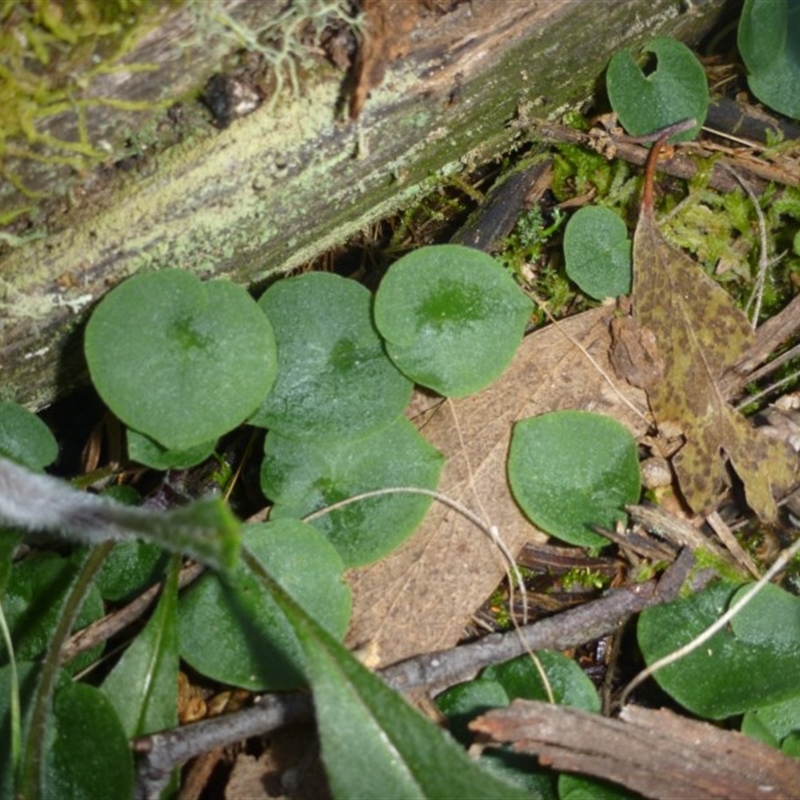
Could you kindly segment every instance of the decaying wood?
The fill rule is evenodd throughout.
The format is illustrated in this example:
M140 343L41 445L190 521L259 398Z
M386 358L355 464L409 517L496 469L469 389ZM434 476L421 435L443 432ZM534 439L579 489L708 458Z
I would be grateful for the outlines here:
M708 723L688 719L665 709L652 710L634 706L624 707L620 719L611 719L572 708L525 700L515 700L510 707L490 711L469 724L472 730L485 734L498 743L513 742L515 750L536 754L542 763L555 769L586 774L618 783L646 797L667 800L755 800L765 798L787 800L800 796L800 768L795 760L766 745L737 732L720 729Z
M90 308L109 288L137 270L179 267L203 276L225 276L251 286L306 261L443 182L451 174L493 158L518 144L524 134L511 124L520 106L531 105L544 117L590 96L611 54L621 46L636 47L655 35L672 35L695 42L712 26L724 5L721 0L699 0L686 7L672 0L642 0L605 4L599 17L595 0L472 0L452 7L432 3L409 36L407 54L387 66L382 85L372 89L356 122L343 120L338 112L346 85L342 73L325 69L305 80L299 97L282 96L220 131L207 121L176 147L141 159L144 169L123 181L105 181L109 167L87 174L72 193L72 204L28 232L41 237L7 252L0 263L0 375L4 397L38 409L85 380L79 330ZM158 61L158 48L180 47L200 32L192 26L155 39L148 54L130 53L131 60ZM148 76L136 74L136 81L116 76L116 88L122 93ZM238 3L252 10L264 4Z

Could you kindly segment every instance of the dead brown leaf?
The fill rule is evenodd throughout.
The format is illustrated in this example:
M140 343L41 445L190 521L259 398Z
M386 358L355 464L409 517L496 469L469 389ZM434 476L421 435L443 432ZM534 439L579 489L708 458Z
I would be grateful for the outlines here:
M642 301L640 276L634 290L638 322L656 335L666 330L666 345L658 341L643 366L646 382L662 357L667 375L676 368L681 376L676 384L667 377L650 400L658 423L681 420L687 408L701 420L696 428L684 428L687 439L676 464L687 499L701 507L691 481L693 472L701 476L701 496L716 499L724 474L721 449L747 484L748 501L766 517L774 511L771 487L792 484L795 456L787 456L783 443L766 439L728 406L717 382L743 354L752 362L776 337L759 337L765 345L748 349L752 334L725 293L686 257L672 251L657 231L649 204L649 217L637 230L638 261L649 262L658 271ZM511 497L506 478L506 456L515 420L567 407L606 413L627 425L638 438L646 432L647 396L624 381L612 382L609 358L611 309L601 307L542 329L526 339L508 370L494 385L478 395L435 406L432 398L418 394L415 405L430 410L415 419L425 436L447 456L439 491L477 511L498 529L513 554L527 541L542 541L545 537L524 518ZM492 593L505 570L497 550L481 531L450 509L434 503L422 526L400 549L384 560L347 575L354 594L354 612L346 643L352 647L368 646L381 665L456 645L472 612ZM738 372L726 385L729 392L742 382ZM619 341L628 333L614 326ZM796 313L787 322L797 327ZM774 462L768 469L760 459ZM586 348L594 363L578 347Z
M796 471L796 456L786 444L766 437L754 428L726 402L719 383L753 343L753 334L747 319L724 290L710 278L689 257L666 242L654 220L652 183L659 146L655 145L649 160L639 222L634 237L633 318L642 336L654 338L662 371L661 379L652 381L646 388L651 409L660 431L671 437L680 434L685 441L672 462L685 500L697 513L707 513L715 509L727 480L723 454L728 458L745 487L748 504L762 519L775 520L777 511L772 489L786 491L792 484Z
M524 518L511 496L506 479L507 451L514 420L567 407L611 414L641 435L647 426L644 419L645 399L643 393L624 384L622 389L641 414L629 409L599 370L611 373L608 362L610 309L601 307L545 328L526 338L509 368L497 382L479 394L439 405L434 413L420 423L421 431L447 458L438 490L475 510L496 526L513 554L527 541L542 541L545 537ZM348 574L354 597L354 612L347 643L355 647L371 644L383 665L457 644L471 615L496 587L505 572L499 553L480 530L450 509L434 503L421 527L407 543L385 560ZM592 355L595 367L576 345L576 341Z

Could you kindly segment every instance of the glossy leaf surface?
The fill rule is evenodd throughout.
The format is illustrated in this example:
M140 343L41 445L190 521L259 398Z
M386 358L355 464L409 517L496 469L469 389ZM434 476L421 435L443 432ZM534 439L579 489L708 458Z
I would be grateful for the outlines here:
M222 682L255 690L273 690L294 689L303 684L299 645L290 625L274 600L240 563L229 582L215 575L205 575L181 596L179 607L179 632L181 656L200 673ZM342 580L343 564L335 549L312 527L296 520L280 520L269 523L245 526L246 545L294 598L326 628L337 636L343 635L348 623L351 605L349 589Z
M398 368L415 382L448 396L462 396L476 392L492 383L507 367L519 345L532 308L531 303L507 272L491 257L477 250L457 245L438 245L418 249L405 255L389 268L376 295L374 311L376 326L387 342L387 352Z
M315 510L364 492L393 487L417 487L435 489L444 461L443 457L406 419L401 418L382 431L362 439L329 443L299 443L273 433L267 435L261 477L262 490L275 504L272 512L273 518L300 518ZM352 503L315 519L312 524L329 539L348 567L376 560L390 552L417 527L432 502L430 497L406 493L393 493Z
M512 435L508 465L509 482L515 498L527 516L543 530L564 541L583 546L601 546L609 541L589 529L592 524L612 529L618 520L624 519L624 506L639 500L640 474L635 440L626 427L609 417L583 411L557 411L517 422Z
M279 370L276 383L250 422L302 441L329 441L362 436L385 427L401 414L410 397L412 385L391 363L372 321L370 292L358 283L332 274L317 272L279 281L266 291L258 303L272 323L277 341Z
M269 323L242 286L219 280L204 283L188 272L169 268L159 272L137 275L123 282L104 297L90 318L85 335L85 351L92 381L104 401L125 424L149 436L168 449L182 450L211 441L239 424L258 407L275 379L277 362L274 337Z
M703 67L691 50L679 41L664 37L657 37L643 50L656 59L655 68L646 75L628 50L620 50L611 58L606 75L606 86L611 105L628 133L637 136L649 134L675 123L694 118L697 126L673 138L677 141L689 140L696 137L706 117L708 105L708 87Z

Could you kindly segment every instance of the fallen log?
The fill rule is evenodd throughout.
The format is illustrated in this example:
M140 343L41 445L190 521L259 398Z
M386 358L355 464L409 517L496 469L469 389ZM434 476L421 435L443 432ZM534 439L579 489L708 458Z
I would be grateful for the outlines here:
M192 118L193 133L160 150L157 141L141 153L132 172L120 180L113 151L107 161L76 179L56 175L41 206L32 200L28 226L7 228L0 263L0 396L39 410L85 381L80 332L91 308L107 290L137 271L179 266L203 277L223 276L257 289L269 277L304 263L372 223L409 204L459 172L487 162L519 146L525 133L513 124L522 106L541 118L554 117L590 98L611 54L621 47L635 48L656 35L671 35L693 43L709 30L724 9L723 0L696 0L690 5L671 0L637 0L599 5L591 0L472 0L460 3L437 0L363 0L367 16L360 32L360 55L347 75L327 66L301 76L296 93L287 89L223 129L217 129L194 101L180 107ZM176 54L190 42L201 44L180 62L185 73L207 81L208 66L196 67L203 51L202 33L183 7L166 14L142 45L145 53L130 52L131 63L163 64L174 71ZM164 76L157 69L116 78L117 100L141 97ZM239 0L218 0L214 6L231 19L258 6L265 15L287 7L286 2L243 3ZM86 110L85 130L114 131L103 141L112 150L125 131L97 123L92 104ZM162 109L161 130L173 123L177 112ZM125 118L128 132L137 130L128 108ZM51 201L69 195L71 208ZM258 20L247 17L248 30L256 30ZM103 104L102 114L110 115L114 105ZM216 42L212 62L220 61Z

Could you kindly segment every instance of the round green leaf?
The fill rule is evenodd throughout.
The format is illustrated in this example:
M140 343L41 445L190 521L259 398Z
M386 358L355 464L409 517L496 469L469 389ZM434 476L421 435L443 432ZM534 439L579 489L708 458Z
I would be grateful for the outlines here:
M376 326L387 342L387 352L398 368L416 382L447 396L461 396L476 392L493 382L507 367L518 347L531 312L531 303L511 277L494 259L478 250L456 245L440 245L421 248L406 255L390 267L377 292L374 311Z
M372 322L370 292L356 282L329 273L311 273L277 282L260 299L259 304L272 323L278 346L278 376L274 387L250 421L298 440L334 440L364 435L382 429L400 415L410 399L412 385L390 362Z
M129 428L126 432L128 455L131 460L157 470L164 471L175 469L187 469L203 462L214 452L216 440L198 444L189 448L177 450L167 449L151 438L139 432Z
M301 647L291 625L277 604L241 562L229 582L216 575L206 575L183 594L179 602L179 633L181 656L197 671L216 680L256 691L293 689L303 684ZM324 628L337 637L343 636L350 617L351 603L349 589L342 579L343 564L335 549L311 526L296 520L278 520L263 524L245 526L244 543L287 592Z
M508 706L512 700L520 698L546 701L548 696L537 667L528 654L500 664L485 668L478 679L454 686L437 696L436 703L440 710L454 722L459 730L455 737L464 743L470 743L474 736L467 728L468 721L491 707ZM536 653L548 678L557 704L571 706L595 713L600 713L601 704L594 686L575 661L556 651L544 650Z
M606 83L609 100L621 123L629 134L636 136L645 135L675 123L694 118L697 124L690 130L671 138L674 142L696 138L707 114L708 104L708 87L703 67L688 47L674 39L659 36L643 49L645 53L652 53L657 61L655 69L646 75L627 50L618 51L611 59L607 70Z
M797 696L800 682L800 600L774 585L768 585L732 621L730 626L717 633L700 647L677 662L658 671L654 677L661 687L691 712L699 716L720 719ZM649 609L642 613L637 629L638 642L648 665L686 644L713 623L739 595L730 583L720 582L691 597Z
M276 370L276 352L273 334L268 321L244 289L229 282L219 280L202 283L196 276L178 269L169 269L159 272L133 276L110 292L99 304L88 323L85 338L85 351L91 377L102 399L125 424L149 436L169 450L184 450L210 441L240 424L261 402L274 381Z
M606 208L595 206L587 206L577 211L570 219L564 232L564 254L567 275L577 284L581 291L593 298L600 300L629 293L631 289L632 273L632 245L625 225L618 215Z
M469 721L492 707L506 706L515 698L547 700L547 694L536 666L529 656L525 655L502 664L489 667L483 671L478 679L457 685L437 696L435 701L440 710L448 717L448 727L455 738L467 747L474 739L474 733L468 729ZM537 651L537 655L545 671L558 704L569 705L599 713L600 703L595 687L573 660L556 651ZM556 798L551 775L541 769L531 756L500 749L482 755L478 761L488 768L526 787L533 797Z
M474 680L455 685L437 696L435 702L440 711L448 718L448 728L453 736L463 745L468 746L476 736L469 728L469 723L477 716L493 708L509 706L511 699L501 684L496 681L479 678Z
M800 0L745 0L739 23L737 44L748 73L748 85L756 97L771 108L790 117L800 118Z
M595 687L575 661L556 651L544 650L536 653L547 676L557 704L571 706L595 713L600 713L601 704ZM487 667L481 674L481 679L497 681L503 688L510 699L548 700L547 694L537 667L529 656L524 655L507 662Z
M313 511L364 492L393 487L416 487L431 490L435 488L444 462L443 456L423 438L408 420L401 418L384 430L360 440L325 443L298 443L272 432L266 437L260 484L264 492L274 503L272 518L302 517ZM375 561L392 551L419 525L431 502L431 497L408 493L393 493L352 503L315 519L312 524L330 540L348 567Z
M7 402L0 402L0 455L38 472L54 461L58 453L58 445L49 428L39 417L18 404Z
M623 507L639 500L640 477L635 440L626 427L609 417L583 411L557 411L517 422L512 435L508 465L509 482L514 496L524 512L538 527L564 541L581 546L604 546L609 541L588 528L593 524L612 529L616 522L625 518Z

